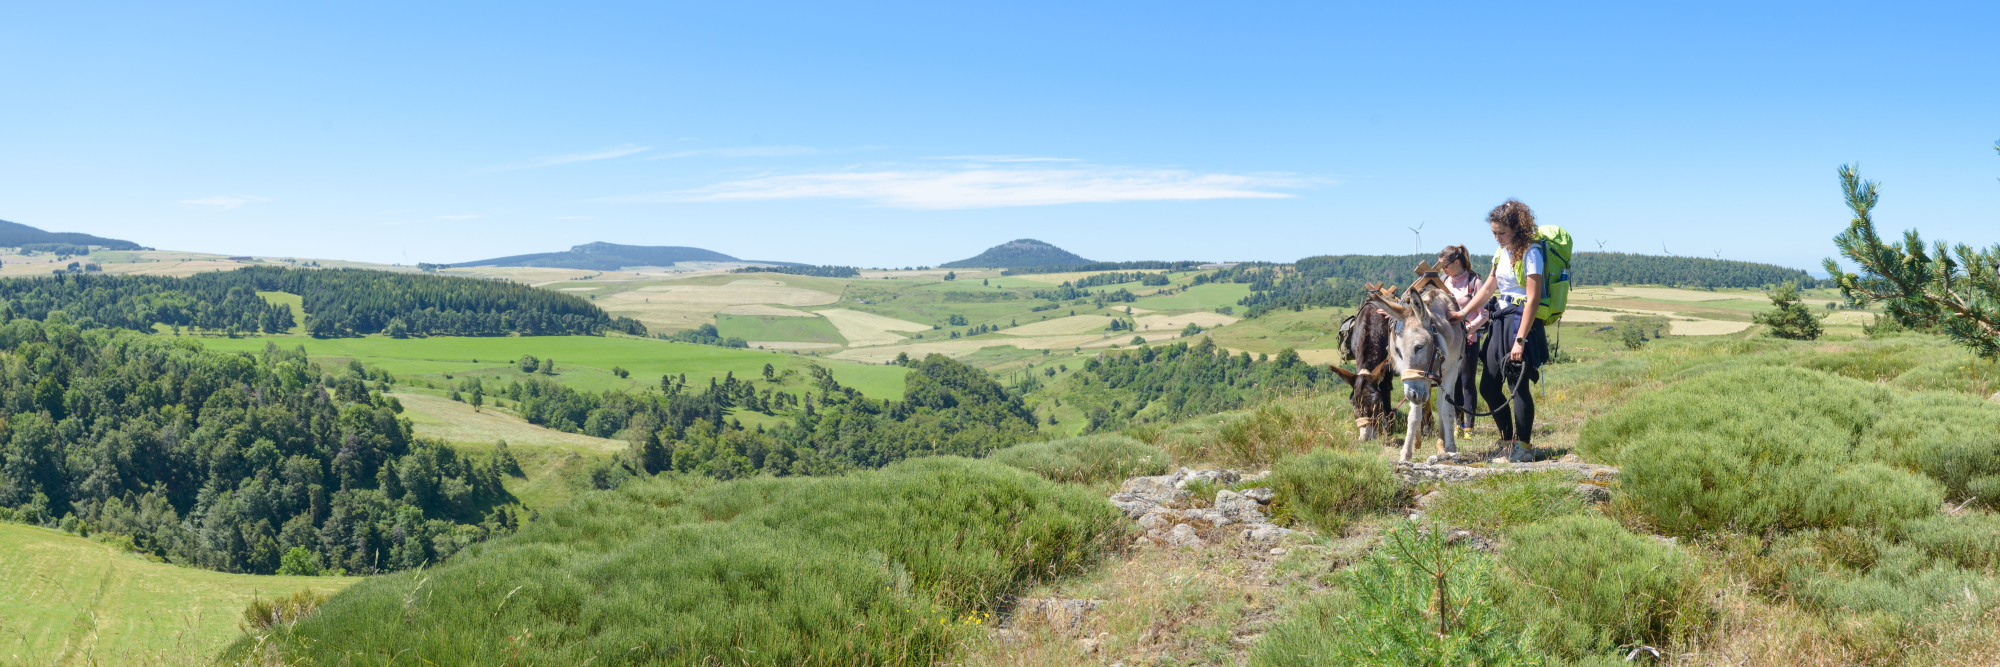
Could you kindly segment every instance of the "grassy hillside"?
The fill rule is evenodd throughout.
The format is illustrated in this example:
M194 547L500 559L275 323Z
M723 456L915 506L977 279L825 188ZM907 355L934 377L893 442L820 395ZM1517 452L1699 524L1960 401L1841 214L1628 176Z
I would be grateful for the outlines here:
M37 527L0 523L0 610L0 656L25 665L141 664L155 661L192 664L198 656L209 655L240 633L235 627L244 607L254 597L282 596L306 588L328 592L342 590L360 579L347 577L286 577L227 574L151 562L99 542Z

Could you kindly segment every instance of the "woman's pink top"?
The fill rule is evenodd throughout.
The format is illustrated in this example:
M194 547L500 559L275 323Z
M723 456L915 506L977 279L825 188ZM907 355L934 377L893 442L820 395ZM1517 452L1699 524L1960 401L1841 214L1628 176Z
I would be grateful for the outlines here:
M1482 284L1471 272L1467 271L1455 277L1445 276L1443 282L1456 301L1460 310L1467 309ZM1468 344L1475 342L1478 332L1488 318L1485 309L1477 309L1472 312L1465 321L1468 337Z

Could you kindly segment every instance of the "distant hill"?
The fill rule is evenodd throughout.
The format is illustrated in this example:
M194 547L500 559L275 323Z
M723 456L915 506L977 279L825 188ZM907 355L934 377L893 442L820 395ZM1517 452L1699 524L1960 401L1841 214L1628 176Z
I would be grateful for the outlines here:
M938 268L1008 268L1054 266L1074 266L1092 264L1089 260L1042 241L1031 239L1018 239L991 248L973 258L942 264Z
M37 244L55 244L101 246L113 250L137 250L143 248L132 241L105 238L87 234L72 232L50 232L26 225L0 220L0 247L19 247Z
M596 242L572 247L569 251L518 255L447 265L453 267L494 266L501 267L541 267L612 271L629 266L670 266L677 262L748 262L788 266L794 263L745 260L721 253L700 248L671 246L638 246Z

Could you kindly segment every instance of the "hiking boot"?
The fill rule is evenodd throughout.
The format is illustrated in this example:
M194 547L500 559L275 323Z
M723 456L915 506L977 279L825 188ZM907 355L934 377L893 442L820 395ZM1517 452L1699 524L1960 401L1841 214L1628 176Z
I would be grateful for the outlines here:
M1523 445L1517 442L1512 444L1509 458L1510 462L1531 462L1535 460L1532 445Z

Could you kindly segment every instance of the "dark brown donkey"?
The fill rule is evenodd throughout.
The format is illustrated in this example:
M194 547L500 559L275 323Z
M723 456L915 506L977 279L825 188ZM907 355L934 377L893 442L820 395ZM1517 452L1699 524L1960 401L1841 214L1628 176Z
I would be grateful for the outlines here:
M1353 360L1358 370L1354 373L1335 365L1328 367L1353 388L1350 397L1361 441L1372 440L1379 434L1386 434L1392 429L1395 416L1393 408L1390 345L1393 321L1385 308L1372 297L1359 307L1343 350L1343 355Z

